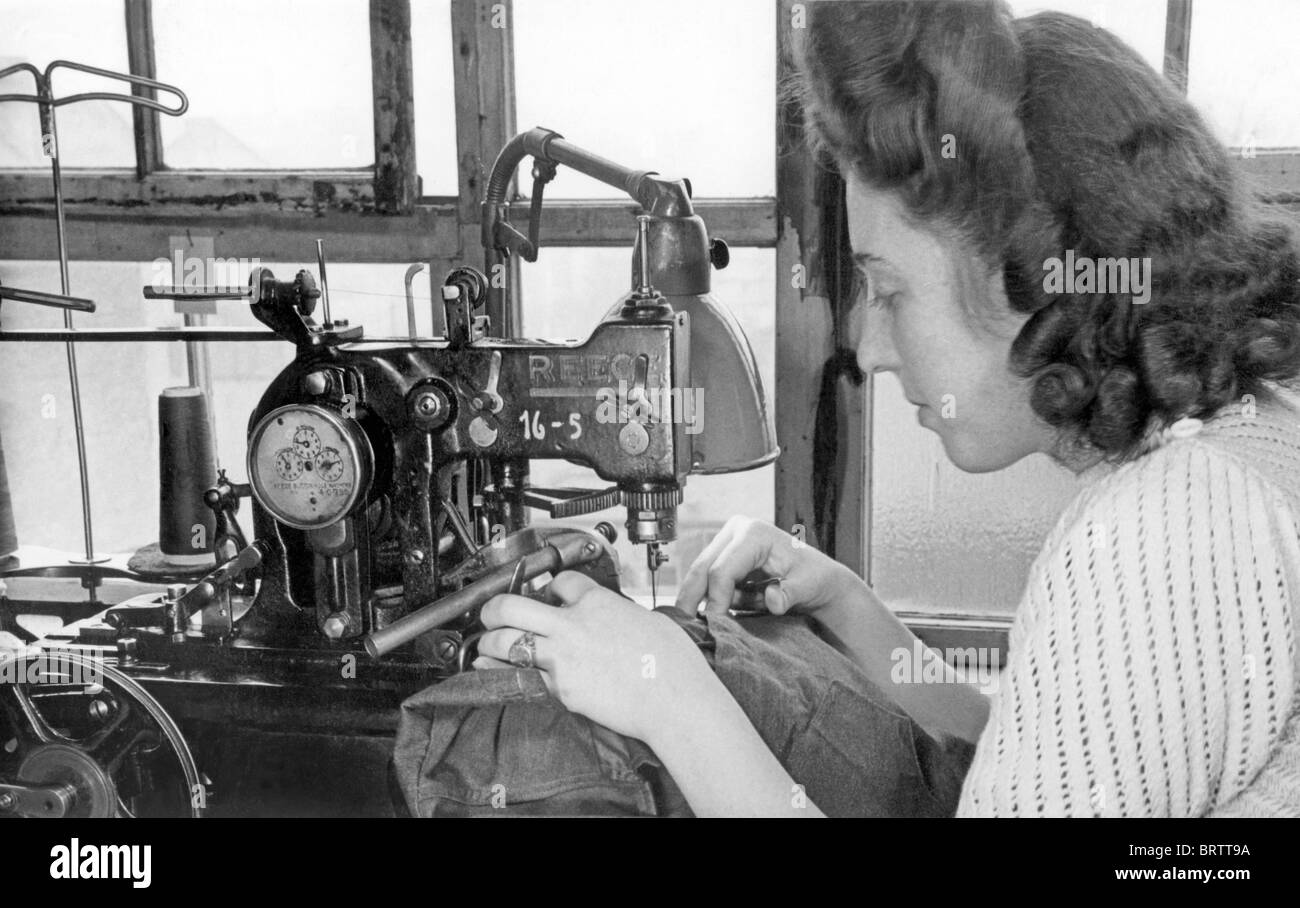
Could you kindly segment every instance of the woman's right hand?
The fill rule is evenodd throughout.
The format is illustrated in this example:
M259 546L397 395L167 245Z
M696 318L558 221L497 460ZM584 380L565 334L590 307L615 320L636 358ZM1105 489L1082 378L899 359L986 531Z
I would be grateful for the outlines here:
M690 614L695 615L701 601L706 600L706 614L720 614L734 607L738 584L754 571L780 579L780 583L769 584L764 591L764 606L775 615L791 611L810 613L839 600L848 582L857 579L851 570L818 550L769 523L744 517L732 517L694 562L680 584L675 605Z

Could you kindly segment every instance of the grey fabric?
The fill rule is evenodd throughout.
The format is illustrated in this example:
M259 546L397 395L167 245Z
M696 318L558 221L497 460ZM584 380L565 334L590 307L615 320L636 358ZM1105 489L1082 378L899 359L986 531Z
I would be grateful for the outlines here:
M615 733L565 709L546 689L537 670L497 669L467 672L432 686L404 702L394 756L394 773L409 811L417 816L543 814L686 816L691 812L668 772L645 743ZM792 799L804 796L831 816L952 816L972 753L970 745L932 740L870 683L857 666L818 637L808 620L799 617L711 618L707 621L663 608L695 640L763 738L803 791L792 790Z

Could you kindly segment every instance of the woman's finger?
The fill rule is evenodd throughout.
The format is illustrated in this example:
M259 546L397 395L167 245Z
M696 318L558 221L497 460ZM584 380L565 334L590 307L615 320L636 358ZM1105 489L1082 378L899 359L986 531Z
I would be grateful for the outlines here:
M730 543L734 535L733 525L729 521L701 552L693 562L680 583L675 603L677 607L691 615L695 614L708 589L708 571L717 557Z
M765 590L765 606L770 613L776 615L786 614L791 608L792 602L796 601L791 594L791 582L785 578L768 586Z
M472 664L475 669L506 669L515 668L510 663L486 656L480 655L474 660Z
M767 550L752 538L741 537L732 541L719 555L708 570L708 585L706 613L710 615L725 614L730 607L737 583L754 570L762 566L767 558Z
M548 586L549 592L561 601L564 606L570 606L574 604L584 595L592 589L600 585L588 575L577 571L563 571L555 576Z
M479 639L478 646L479 655L512 665L510 658L510 650L515 643L519 642L526 632L514 627L504 627L487 632ZM535 635L533 647L534 657L533 666L548 671L554 666L551 661L552 641L545 636Z
M507 626L548 636L555 635L567 619L562 611L551 606L523 596L508 594L499 594L489 599L481 611L481 621L487 629Z

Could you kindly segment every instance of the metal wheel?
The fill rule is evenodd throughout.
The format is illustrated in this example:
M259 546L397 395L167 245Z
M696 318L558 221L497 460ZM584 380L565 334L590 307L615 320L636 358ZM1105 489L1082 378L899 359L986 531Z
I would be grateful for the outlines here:
M116 668L77 653L30 650L16 659L0 653L10 664L0 665L10 683L0 684L0 816L82 817L203 816L207 792L184 736L158 701L140 684Z

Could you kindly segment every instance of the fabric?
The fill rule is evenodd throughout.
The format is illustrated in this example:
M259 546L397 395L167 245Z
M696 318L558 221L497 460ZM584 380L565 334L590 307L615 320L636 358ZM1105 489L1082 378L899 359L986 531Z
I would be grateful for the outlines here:
M394 776L408 810L416 816L509 815L583 815L690 816L690 810L668 772L644 742L620 736L567 710L548 693L537 670L492 669L463 673L424 690L404 702L393 760ZM830 815L881 816L951 816L971 754L968 747L942 745L926 735L869 683L855 665L815 635L805 618L697 619L674 608L662 608L696 642L770 748L788 769L808 800Z
M962 794L957 815L1100 815L1105 816L1300 815L1300 659L1296 636L1300 576L1300 419L1292 404L1271 399L1231 406L1207 421L1183 420L1161 434L1149 452L1089 485L1063 514L1034 564L1011 631L1008 660Z

